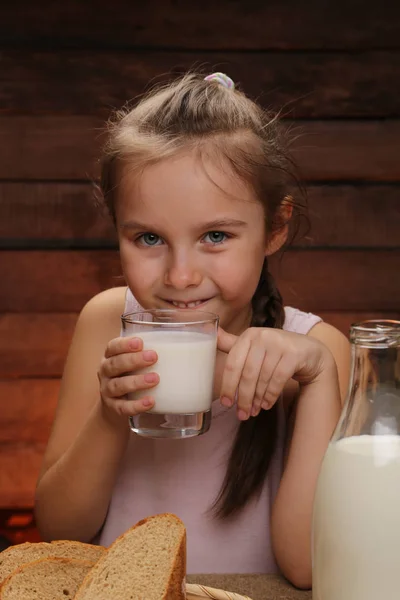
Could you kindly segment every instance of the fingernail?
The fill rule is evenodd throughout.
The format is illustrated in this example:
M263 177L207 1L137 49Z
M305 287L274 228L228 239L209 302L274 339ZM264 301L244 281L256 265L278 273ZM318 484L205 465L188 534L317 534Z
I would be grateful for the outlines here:
M221 404L226 407L231 407L232 405L232 400L229 398L224 396L220 398L220 400Z
M153 373L148 373L144 375L144 379L146 383L152 383L157 381L158 379L158 378L157 374Z
M142 399L142 405L146 407L150 406L154 403L153 402L150 398L146 398L146 397Z
M129 348L132 350L136 350L139 348L140 344L140 340L136 338L135 338L131 340L129 344Z
M255 406L253 406L251 412L251 416L253 417L257 416L259 408Z
M145 361L152 362L155 360L156 356L155 352L150 350L143 352L143 358Z
M265 401L262 404L262 408L265 410L269 410L270 406L269 402Z
M239 420L243 421L248 419L249 416L247 412L242 409L241 408L238 412L238 416Z

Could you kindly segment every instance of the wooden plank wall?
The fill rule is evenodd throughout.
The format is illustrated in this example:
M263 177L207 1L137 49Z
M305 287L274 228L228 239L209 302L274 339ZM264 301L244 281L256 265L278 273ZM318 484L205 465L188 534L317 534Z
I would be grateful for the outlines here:
M159 80L197 64L228 72L249 93L260 98L266 106L282 110L295 135L294 153L309 188L311 233L292 248L275 268L286 302L319 313L346 332L352 320L378 316L400 317L400 157L400 10L397 2L294 0L227 0L192 2L173 0L67 2L21 0L3 5L0 18L0 507L32 505L34 483L54 410L63 363L79 309L93 294L116 283L119 270L112 227L93 207L91 182L98 174L96 162L102 126L111 109L142 92L149 81Z

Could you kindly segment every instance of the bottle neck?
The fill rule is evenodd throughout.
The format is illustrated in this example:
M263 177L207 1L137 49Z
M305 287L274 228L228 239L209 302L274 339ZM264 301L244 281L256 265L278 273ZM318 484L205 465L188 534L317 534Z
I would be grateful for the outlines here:
M392 322L387 325L377 324L362 324L352 327L350 338L352 343L352 368L348 394L341 418L333 439L352 435L371 435L392 433L396 435L400 433L400 323Z
M352 344L352 375L350 385L350 393L354 393L359 389L374 395L382 388L387 387L400 390L400 346L386 347L382 345L370 345L366 347L362 345Z

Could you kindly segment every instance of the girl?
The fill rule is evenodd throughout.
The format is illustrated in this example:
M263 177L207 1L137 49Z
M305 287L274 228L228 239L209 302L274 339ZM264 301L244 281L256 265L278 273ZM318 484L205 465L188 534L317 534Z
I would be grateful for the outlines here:
M236 89L229 77L218 73L204 79L192 73L142 99L134 109L121 111L110 125L108 142L102 163L101 190L117 229L123 273L128 287L108 289L88 302L79 318L65 367L56 417L37 488L36 513L39 529L45 539L66 538L107 544L141 518L160 512L174 512L185 522L188 534L188 572L281 572L298 587L311 586L310 532L313 497L320 463L338 418L348 378L349 348L345 337L317 317L284 306L268 270L267 258L282 247L288 237L288 223L295 204L288 193L291 163L283 151L276 120ZM158 382L156 352L143 352L141 339L120 338L120 314L140 308L186 307L218 313L220 319L212 426L204 436L181 441L144 439L129 433L127 417L152 408L151 390ZM140 400L128 401L125 396L136 389L144 392ZM126 375L151 364L155 373Z

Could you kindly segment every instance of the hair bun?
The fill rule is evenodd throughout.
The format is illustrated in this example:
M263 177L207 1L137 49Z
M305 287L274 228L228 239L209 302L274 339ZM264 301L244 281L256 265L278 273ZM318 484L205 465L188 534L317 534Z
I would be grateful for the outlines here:
M235 85L233 81L230 77L225 74L221 72L216 72L214 73L209 75L204 78L205 81L215 81L228 89L235 89Z

